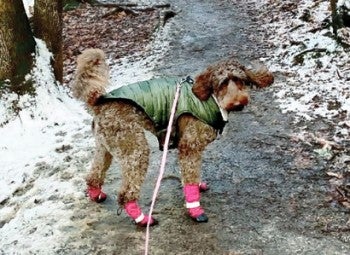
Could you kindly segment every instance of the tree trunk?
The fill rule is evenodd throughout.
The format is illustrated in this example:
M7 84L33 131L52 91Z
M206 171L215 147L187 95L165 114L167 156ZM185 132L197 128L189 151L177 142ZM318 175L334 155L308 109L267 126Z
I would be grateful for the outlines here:
M332 15L332 22L333 32L337 37L337 30L343 26L342 21L339 15L337 8L337 4L338 0L331 0L330 3Z
M32 34L27 16L26 17L24 6L22 0L0 0L0 81L3 81L7 79L11 79L11 89L16 92L22 89L26 89L19 85L23 82L26 74L30 72L33 62L33 57L32 55L35 51L35 42Z
M34 32L35 36L45 41L49 50L53 53L53 60L52 65L54 69L55 78L62 83L63 79L63 62L62 39L62 0L35 0L34 9L34 20L33 24Z

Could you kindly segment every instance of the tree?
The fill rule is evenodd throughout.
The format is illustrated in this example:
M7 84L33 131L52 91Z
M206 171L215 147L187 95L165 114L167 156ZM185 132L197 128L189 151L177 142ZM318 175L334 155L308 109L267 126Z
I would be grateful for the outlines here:
M337 32L338 28L342 27L342 20L338 13L337 6L337 4L338 0L331 0L330 3L332 14L332 22L333 32L336 36L337 34Z
M53 58L52 65L54 69L55 78L62 83L63 79L63 63L62 40L62 0L35 0L34 9L34 13L33 28L35 36L42 39L46 42L48 48L53 54Z
M332 24L333 32L337 38L338 36L338 30L342 29L344 27L350 27L350 11L348 5L350 5L345 3L345 1L342 6L338 6L338 0L330 0L330 5L332 13Z
M0 0L0 89L1 87L1 82L7 79L11 79L11 89L16 92L20 93L27 89L22 83L26 74L31 70L33 59L33 54L35 50L35 41L27 18L22 0Z

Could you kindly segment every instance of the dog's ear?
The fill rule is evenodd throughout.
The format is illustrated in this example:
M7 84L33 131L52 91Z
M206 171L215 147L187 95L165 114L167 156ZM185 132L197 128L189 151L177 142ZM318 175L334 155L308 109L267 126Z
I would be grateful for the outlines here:
M200 100L204 101L208 100L212 93L213 93L212 78L212 71L210 67L200 74L195 78L195 82L192 88L192 91Z
M256 85L260 88L262 88L266 87L270 85L274 82L274 78L273 74L264 66L262 65L258 65L251 68L244 68L244 71L248 78L248 81Z

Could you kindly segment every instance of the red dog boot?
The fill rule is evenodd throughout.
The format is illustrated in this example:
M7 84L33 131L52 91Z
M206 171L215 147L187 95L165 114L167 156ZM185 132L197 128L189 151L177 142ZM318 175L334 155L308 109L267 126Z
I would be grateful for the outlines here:
M100 203L106 200L107 196L104 192L103 193L101 187L98 187L88 186L87 190L87 194L91 200L95 202Z
M200 192L205 192L205 191L209 190L209 188L208 184L204 182L200 182L199 184L199 188Z
M147 215L143 215L142 211L135 200L133 201L127 202L124 207L127 214L134 220L137 225L142 227L146 227L148 222L150 222L150 226L153 226L158 224L158 221L156 220L152 217L151 218Z
M204 211L200 205L200 185L198 184L187 184L184 186L184 190L186 205L186 207L191 218L195 221L200 223L204 222L208 222L208 218L204 212Z

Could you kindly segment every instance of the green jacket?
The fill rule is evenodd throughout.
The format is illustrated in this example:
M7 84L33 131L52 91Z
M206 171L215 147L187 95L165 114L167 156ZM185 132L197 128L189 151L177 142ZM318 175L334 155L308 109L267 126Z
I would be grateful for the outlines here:
M144 111L154 123L156 128L159 132L158 139L162 138L163 132L167 129L171 109L174 99L176 91L176 86L181 80L177 78L166 77L164 78L157 78L145 81L138 82L118 88L104 95L99 99L98 103L102 103L107 101L119 99L127 100L132 102L143 109ZM177 119L183 114L190 114L221 132L226 122L223 119L219 108L215 100L211 97L206 101L199 100L192 92L192 84L187 81L182 84L180 95L174 120L174 126L176 127Z

